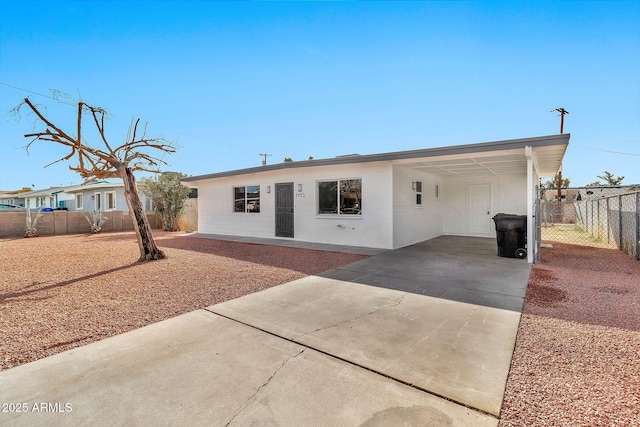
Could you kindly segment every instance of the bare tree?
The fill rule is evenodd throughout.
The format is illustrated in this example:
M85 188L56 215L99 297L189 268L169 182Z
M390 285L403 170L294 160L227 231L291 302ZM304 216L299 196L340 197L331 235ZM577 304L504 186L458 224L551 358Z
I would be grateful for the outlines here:
M140 131L140 119L131 122L126 141L115 148L108 142L105 132L104 118L107 113L104 109L91 106L83 102L77 103L77 125L76 136L64 131L46 118L38 106L35 105L26 97L23 102L17 109L26 104L46 126L46 130L24 135L28 138L33 138L26 147L27 151L37 140L57 143L69 148L69 154L45 166L46 167L61 161L67 161L75 157L79 163L75 167L70 165L69 169L78 173L87 182L108 178L120 178L124 181L125 196L130 213L134 220L134 224L140 251L139 261L145 261L161 259L166 256L156 245L138 193L134 171L158 172L159 164L166 164L159 155L177 151L173 143L162 138L147 138L146 133L146 123ZM100 143L105 149L94 148L83 137L83 121L85 113L92 118L99 136Z

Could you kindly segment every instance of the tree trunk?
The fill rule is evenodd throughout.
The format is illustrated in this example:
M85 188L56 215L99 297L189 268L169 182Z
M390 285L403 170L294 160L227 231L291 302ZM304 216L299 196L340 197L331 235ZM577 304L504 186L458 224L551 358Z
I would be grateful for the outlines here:
M140 256L139 261L145 261L156 260L165 258L165 254L157 247L152 235L151 228L147 218L141 201L139 197L135 177L130 168L126 167L122 177L125 189L125 197L131 214L135 222L134 226L137 236L140 252Z

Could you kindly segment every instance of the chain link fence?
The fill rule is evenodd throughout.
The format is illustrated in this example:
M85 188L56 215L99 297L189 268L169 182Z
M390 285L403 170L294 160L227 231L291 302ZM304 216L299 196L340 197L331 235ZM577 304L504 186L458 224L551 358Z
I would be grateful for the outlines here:
M559 193L557 188L542 189L540 193L538 218L542 242L557 242L620 249L640 261L640 186L617 186L608 187L562 188Z

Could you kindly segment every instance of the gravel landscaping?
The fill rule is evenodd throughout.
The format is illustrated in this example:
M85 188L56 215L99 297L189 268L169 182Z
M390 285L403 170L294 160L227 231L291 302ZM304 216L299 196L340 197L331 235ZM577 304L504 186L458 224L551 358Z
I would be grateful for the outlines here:
M361 255L222 241L192 237L183 234L154 231L154 238L169 257L164 260L137 264L139 253L135 234L131 232L7 239L0 239L0 350L0 370L32 361L204 307L366 258Z
M542 248L542 263L535 265L531 273L499 426L640 426L640 263L617 250L554 243L554 248Z
M360 255L222 241L192 237L184 234L155 231L154 236L169 258L159 261L137 264L138 250L133 232L9 239L0 239L0 371L204 307L366 258ZM542 262L533 266L499 422L500 427L526 426L640 426L640 264L618 250L554 243L554 248L542 248Z

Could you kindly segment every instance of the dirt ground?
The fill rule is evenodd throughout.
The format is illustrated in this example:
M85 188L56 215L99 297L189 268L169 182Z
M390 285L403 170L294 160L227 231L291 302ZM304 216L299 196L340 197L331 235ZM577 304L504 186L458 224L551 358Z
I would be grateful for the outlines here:
M187 236L183 233L154 231L155 240L168 256L166 260L138 263L139 252L135 235L131 232L7 239L0 239L0 369L6 369L201 308L356 261L366 256L321 251L220 241Z

